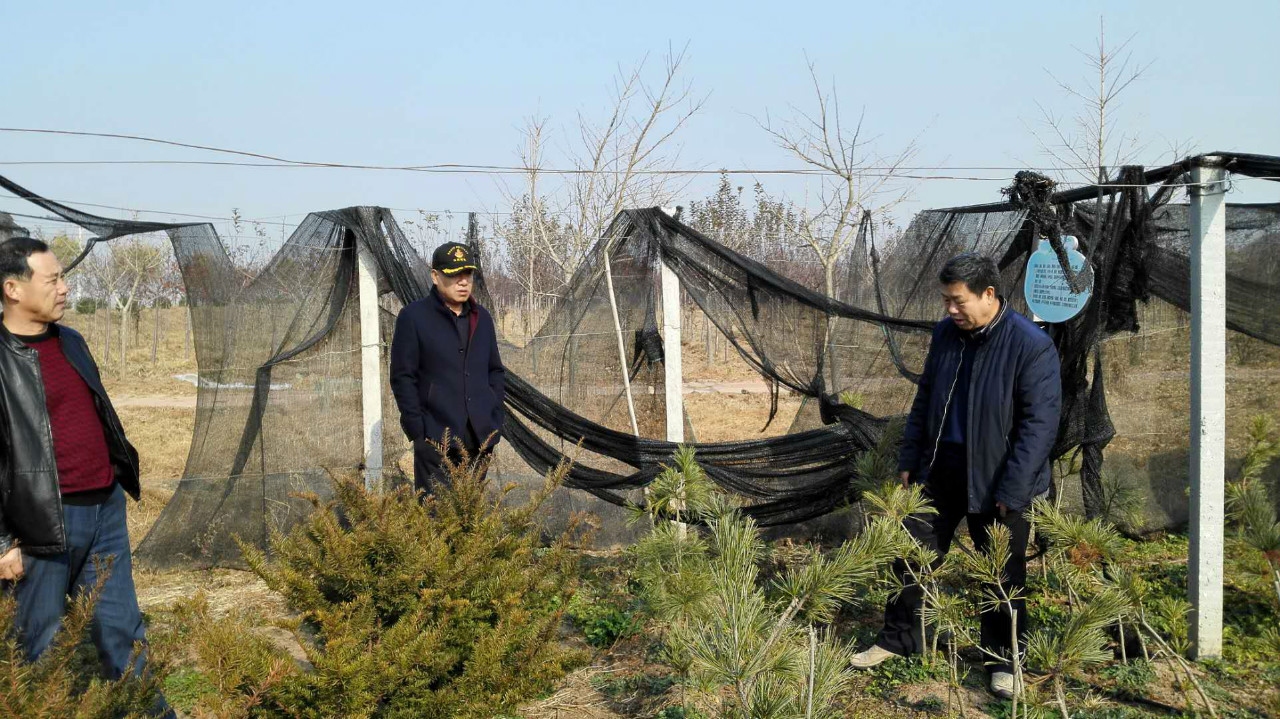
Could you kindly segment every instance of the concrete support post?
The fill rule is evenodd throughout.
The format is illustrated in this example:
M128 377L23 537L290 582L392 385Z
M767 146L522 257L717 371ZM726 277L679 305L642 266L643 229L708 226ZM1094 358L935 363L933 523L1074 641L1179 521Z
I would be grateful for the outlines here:
M1190 477L1191 487L1188 591L1193 610L1190 630L1196 659L1222 656L1225 437L1226 403L1226 263L1225 172L1218 158L1204 156L1191 170L1189 227L1191 246L1191 422Z
M673 271L664 261L661 265L661 279L662 295L666 406L666 440L673 442L684 442L683 381L681 344L680 281Z
M358 287L360 322L361 352L362 432L365 467L364 478L367 491L376 491L380 489L383 466L383 418L382 395L383 383L388 380L382 374L380 320L378 298L378 271L376 261L371 252L361 244L358 244Z
M682 323L680 308L681 289L678 277L665 261L660 260L660 279L663 320L662 333L664 348L666 407L666 440L673 442L684 442L683 381L681 341ZM662 208L669 215L675 214L671 209Z
M666 262L660 259L660 279L663 320L662 333L664 347L666 430L666 440L679 444L685 442L683 400L681 290L679 278ZM688 526L680 521L677 526L680 537L684 537ZM673 509L680 511L686 509L682 500L673 504ZM665 209L666 214L674 214Z

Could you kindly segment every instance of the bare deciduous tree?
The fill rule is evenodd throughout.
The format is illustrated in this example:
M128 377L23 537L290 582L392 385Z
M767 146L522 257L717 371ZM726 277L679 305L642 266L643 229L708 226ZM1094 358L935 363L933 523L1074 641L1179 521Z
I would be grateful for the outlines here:
M1136 136L1118 130L1113 115L1118 109L1119 97L1147 71L1151 64L1134 64L1131 52L1127 49L1134 35L1115 48L1107 48L1104 21L1100 18L1096 48L1092 51L1076 50L1085 60L1091 75L1090 82L1076 85L1062 80L1049 71L1050 77L1067 96L1081 106L1069 119L1038 103L1043 129L1031 131L1045 153L1062 167L1058 172L1060 177L1076 176L1087 183L1104 184L1107 180L1107 168L1130 164L1145 149Z
M628 206L666 205L684 186L664 172L678 161L678 149L672 148L672 139L705 104L706 96L695 96L688 82L682 79L682 66L687 56L687 47L678 52L668 49L661 83L649 84L643 78L645 62L640 62L629 72L620 72L615 82L615 100L608 120L597 124L580 115L578 121L580 146L573 156L574 169L578 171L569 187L569 209L575 242L586 250L602 235L617 214Z
M137 236L130 236L112 241L107 245L110 250L109 264L113 266L112 275L116 280L113 293L121 310L120 357L122 372L126 364L127 336L128 322L135 303L151 294L162 280L163 270L169 254L165 247L145 240Z
M828 296L835 296L836 265L856 235L863 213L883 213L908 197L901 169L918 153L915 140L895 152L881 153L875 149L875 138L865 136L864 130L865 108L851 128L844 123L837 91L823 91L812 61L808 66L816 101L816 111L812 114L797 109L791 121L776 123L769 117L759 123L780 147L820 174L817 211L811 213L806 210L799 224L803 243L810 248L824 272L824 290Z
M523 316L525 335L530 336L538 329L531 324L540 288L555 288L568 282L581 257L575 247L561 241L559 222L547 212L545 188L541 184L547 118L531 115L523 129L523 142L518 152L525 173L523 194L517 197L507 193L513 211L507 221L498 228L499 235L505 240L511 259L513 275L526 296L526 307Z
M559 295L618 213L627 207L667 205L684 187L668 172L679 159L672 140L705 103L705 97L695 97L681 75L687 52L668 51L660 81L648 82L643 60L630 70L618 72L613 100L604 119L595 121L579 113L575 136L568 142L566 173L545 170L547 152L550 145L549 118L535 115L526 120L518 154L525 170L519 190L502 189L513 210L509 218L494 229L505 243L511 272L527 299L526 323L533 313L537 297Z
M865 107L851 127L843 121L838 93L833 89L824 91L811 61L808 68L816 101L816 110L813 114L797 109L791 121L776 123L769 117L759 123L779 146L819 174L818 207L812 214L804 207L798 227L802 244L810 249L821 267L823 275L823 290L828 297L835 297L837 267L856 237L862 217L886 212L908 197L909 189L903 183L902 170L918 152L915 139L895 152L883 153L875 149L876 138L864 134ZM831 389L836 390L835 331L832 317L828 316L823 340Z
M645 79L645 60L628 71L620 71L615 81L614 99L604 119L597 122L579 113L575 136L567 152L570 172L558 175L554 184L548 183L544 165L549 140L548 119L537 115L526 120L519 155L525 170L521 191L505 193L517 211L502 233L514 253L524 254L522 262L513 262L515 272L536 275L530 253L542 257L558 271L558 286L543 288L543 292L554 292L571 280L579 265L619 212L628 207L668 204L684 187L667 172L679 159L672 140L703 105L706 97L695 97L687 82L681 79L686 50L668 52L661 81L651 83ZM533 293L527 278L520 281Z

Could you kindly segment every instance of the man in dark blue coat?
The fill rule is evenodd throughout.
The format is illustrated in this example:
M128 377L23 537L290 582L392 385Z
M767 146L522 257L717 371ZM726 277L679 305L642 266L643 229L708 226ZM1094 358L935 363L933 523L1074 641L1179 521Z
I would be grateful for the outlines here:
M470 248L460 243L446 243L435 250L432 260L433 287L428 296L405 307L398 316L390 354L390 384L400 412L402 429L413 443L415 455L415 485L419 490L430 493L434 483L449 480L436 447L449 435L448 455L456 463L461 459L462 447L473 459L494 449L503 420L505 373L498 350L494 323L488 311L476 303L472 295L474 273L478 268Z
M967 518L970 535L979 551L988 545L990 527L998 522L1008 527L1012 536L1011 555L1004 572L1009 587L1021 589L1025 582L1029 524L1025 514L1034 498L1048 491L1050 479L1050 454L1057 435L1061 405L1060 362L1052 338L1029 319L1010 309L1000 293L998 268L990 258L965 253L950 260L940 274L941 293L949 316L935 327L924 370L905 430L898 466L903 484L919 483L938 514L910 517L906 527L922 544L935 550L942 561L960 521ZM853 665L864 668L874 666L891 657L919 652L923 647L919 617L923 591L912 583L905 563L900 559L895 568L907 588L886 605L884 626L874 646L854 656ZM988 652L1010 658L1012 631L1007 612L987 611L981 617L981 644ZM1011 696L1013 688L1011 665L997 662L993 667L990 686L996 695ZM1027 629L1025 602L1017 601L1019 636Z

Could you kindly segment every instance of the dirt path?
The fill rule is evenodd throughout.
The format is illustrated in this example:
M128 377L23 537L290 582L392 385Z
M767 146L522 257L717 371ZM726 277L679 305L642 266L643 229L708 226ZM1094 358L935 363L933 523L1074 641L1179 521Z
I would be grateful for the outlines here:
M122 395L112 396L112 404L118 408L143 408L147 407L185 409L195 409L197 405L197 396Z

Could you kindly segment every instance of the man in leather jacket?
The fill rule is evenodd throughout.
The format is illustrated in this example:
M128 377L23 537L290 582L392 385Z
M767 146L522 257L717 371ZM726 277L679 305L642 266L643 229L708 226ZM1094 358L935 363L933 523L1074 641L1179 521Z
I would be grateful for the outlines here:
M967 252L949 260L940 274L940 290L949 316L937 324L904 434L898 467L903 485L919 484L937 513L910 517L905 526L919 542L945 556L959 522L966 519L975 547L981 552L989 543L989 530L996 522L1005 525L1011 533L1010 556L1004 572L1008 589L1021 589L1025 582L1029 523L1025 514L1034 498L1049 491L1049 458L1057 436L1061 406L1060 360L1055 345L1044 329L1010 308L999 293L1000 272L991 259ZM886 605L884 626L874 646L852 657L854 667L869 668L895 656L917 653L923 648L919 617L923 591L912 583L906 564L900 559L895 568L905 588ZM982 613L980 643L988 653L1006 659L993 661L990 689L998 696L1011 696L1014 687L1010 664L1012 631L1009 613L994 609ZM1027 629L1025 600L1015 600L1019 636Z
M130 665L135 646L145 646L144 627L134 588L125 507L125 493L138 500L140 490L138 459L105 392L96 365L83 338L75 331L57 324L65 313L68 291L58 259L44 242L19 236L0 243L0 280L3 284L3 314L0 318L0 584L17 598L16 628L27 659L34 662L50 645L61 624L68 597L94 587L103 572L107 576L93 611L92 636L106 675L115 680L129 670L143 671L145 651ZM161 697L155 708L156 715L174 716Z

